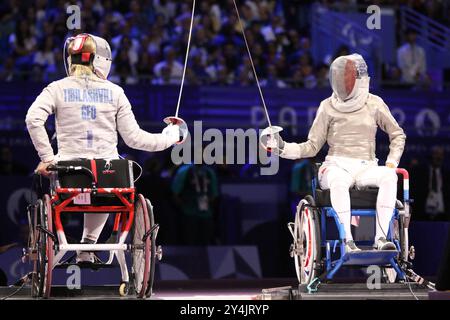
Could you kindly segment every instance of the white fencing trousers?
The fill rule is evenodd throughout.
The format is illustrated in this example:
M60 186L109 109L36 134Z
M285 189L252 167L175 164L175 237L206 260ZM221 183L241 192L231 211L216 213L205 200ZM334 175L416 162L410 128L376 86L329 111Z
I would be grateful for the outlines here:
M376 220L376 230L375 241L381 237L386 237L388 232L390 223L395 205L397 192L397 175L395 169L382 166L378 166L377 161L369 161L343 157L327 156L325 161L319 169L319 184L322 189L330 189L331 204L338 215L340 222L343 224L347 240L352 240L351 227L351 206L349 190L354 185L358 188L373 186L379 188L376 206L377 213Z
M82 242L96 243L107 220L108 220L109 215L108 213L102 214L96 213L94 214L84 214L84 226L82 238Z

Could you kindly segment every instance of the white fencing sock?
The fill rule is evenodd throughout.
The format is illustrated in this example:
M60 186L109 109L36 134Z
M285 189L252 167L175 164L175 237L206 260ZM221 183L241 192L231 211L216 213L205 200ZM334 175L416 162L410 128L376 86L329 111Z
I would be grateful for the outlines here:
M354 240L351 231L351 206L349 190L350 186L346 183L341 181L338 181L330 183L330 193L331 203L338 216L340 221L344 227L346 240Z
M381 237L387 237L388 232L391 219L393 214L396 201L397 189L397 176L395 172L392 174L386 175L380 178L379 189L377 199L377 203L376 207L377 212L377 216L375 242Z
M107 220L110 214L106 213L104 214L84 214L84 226L82 238L82 242L96 243Z

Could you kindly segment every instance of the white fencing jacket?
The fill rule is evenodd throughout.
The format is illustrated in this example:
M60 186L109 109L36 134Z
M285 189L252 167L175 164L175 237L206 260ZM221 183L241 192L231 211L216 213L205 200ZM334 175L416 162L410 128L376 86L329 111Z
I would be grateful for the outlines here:
M119 132L125 143L132 148L147 151L159 151L168 148L171 144L166 135L148 133L140 128L131 109L131 105L122 88L110 81L101 79L95 76L87 77L81 77L69 76L48 85L36 99L28 110L26 117L26 124L33 143L41 160L45 162L58 159L60 160L78 158L102 158L109 159L118 158L117 144L118 140L117 132ZM56 159L44 125L47 119L51 114L55 114L58 153Z
M381 98L373 94L369 94L367 101L357 110L349 112L342 112L334 108L331 102L331 98L324 99L319 107L314 121L308 135L308 140L303 143L285 143L283 152L279 156L290 159L307 158L315 156L326 142L329 144L328 156L344 157L371 161L376 160L375 152L376 148L376 136L377 128L379 128L388 134L390 142L389 147L390 151L386 161L398 165L404 149L406 137L404 132L390 112L388 107Z

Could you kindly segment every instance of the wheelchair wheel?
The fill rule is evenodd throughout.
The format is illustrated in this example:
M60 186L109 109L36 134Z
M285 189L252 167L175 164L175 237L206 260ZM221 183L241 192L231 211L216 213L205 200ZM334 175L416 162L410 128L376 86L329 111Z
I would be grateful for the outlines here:
M41 297L43 291L44 281L40 280L45 278L45 264L46 252L45 250L46 246L46 242L45 237L42 237L41 233L37 227L40 223L44 208L43 202L40 198L36 203L33 213L33 217L31 217L33 230L31 236L31 252L33 263L33 269L31 287L31 291L32 297Z
M147 203L144 197L139 193L135 208L135 215L132 230L132 248L131 252L132 258L132 269L131 271L134 291L139 298L143 298L146 296L147 288L150 277L150 270L152 257L151 254L151 237L147 237L144 241L144 237L151 227Z
M52 233L52 213L49 195L45 195L42 201L40 198L37 202L35 211L34 224L35 229L33 230L34 238L34 250L36 255L33 266L32 282L31 287L32 297L43 297L47 298L50 297L52 278L52 268L54 251L53 246L54 246L53 239L46 233L42 230L45 229Z
M156 259L156 240L157 230L155 230L155 231L151 233L150 238L151 243L150 244L150 252L151 256L150 263L150 273L146 292L146 296L150 298L153 293L153 289L155 269ZM155 225L155 221L153 211L153 207L149 199L146 199L147 209L149 216L150 225L150 229L152 229Z
M315 278L320 275L321 245L320 240L320 229L319 216L317 210L310 207L315 205L314 199L310 196L307 196L300 201L297 210L295 219L294 232L293 256L294 258L297 277L300 284L308 285Z
M399 242L400 248L400 255L399 260L402 260L407 261L411 258L412 259L415 257L411 257L410 254L409 240L408 227L409 224L406 217L402 214L397 221L395 225L395 232L394 234L396 238Z
M398 241L400 251L397 259L396 259L399 264L403 261L407 262L409 259L409 255L410 251L409 247L408 228L407 228L404 215L400 215L398 219L394 221L393 228L393 236L394 240ZM385 267L382 268L384 283L395 283L400 281L394 268ZM397 206L403 210L403 204L397 199Z

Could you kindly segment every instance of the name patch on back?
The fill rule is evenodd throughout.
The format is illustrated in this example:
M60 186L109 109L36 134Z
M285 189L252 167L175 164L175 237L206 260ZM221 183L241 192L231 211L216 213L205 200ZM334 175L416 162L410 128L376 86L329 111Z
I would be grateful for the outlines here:
M113 100L112 95L112 90L108 89L100 89L102 88L90 89L68 88L64 90L64 102L79 102L102 103L112 103Z

